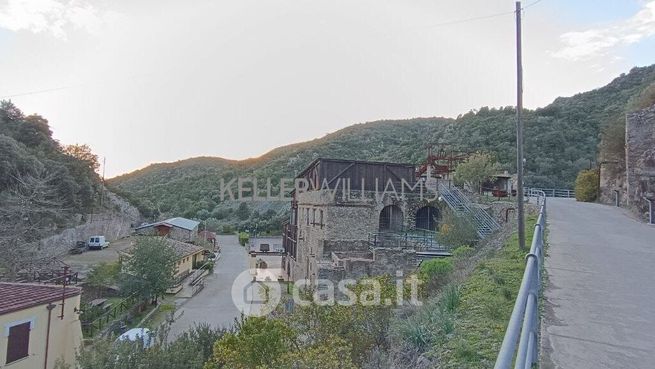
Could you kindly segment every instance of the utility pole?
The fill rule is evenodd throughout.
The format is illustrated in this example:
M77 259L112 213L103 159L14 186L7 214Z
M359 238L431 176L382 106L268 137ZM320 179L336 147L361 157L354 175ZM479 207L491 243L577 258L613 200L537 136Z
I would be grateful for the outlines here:
M523 178L523 167L524 163L523 154L523 126L522 122L523 92L522 80L523 76L522 63L522 47L521 24L521 1L516 1L516 27L517 69L517 105L516 110L517 158L517 198L518 202L517 207L518 229L519 247L522 251L526 248L525 235L524 195Z
M105 175L106 161L106 157L103 157L102 172L102 180L101 178L102 184L101 192L100 205L102 209L105 195Z

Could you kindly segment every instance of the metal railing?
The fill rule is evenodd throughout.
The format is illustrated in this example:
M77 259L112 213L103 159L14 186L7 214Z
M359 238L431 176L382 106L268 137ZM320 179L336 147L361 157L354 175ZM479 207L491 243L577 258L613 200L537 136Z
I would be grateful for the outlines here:
M368 236L368 242L371 247L400 248L404 248L413 249L417 251L448 251L447 247L438 243L437 238L437 233L433 231L421 229L413 229L411 230L388 231L369 233Z
M543 192L546 197L569 198L575 198L575 190L568 189L554 188L526 188L525 194L531 192L529 191Z
M526 265L517 297L494 368L499 369L509 369L513 361L515 369L530 369L538 360L539 311L538 305L541 283L541 271L543 260L544 232L546 221L546 200L547 194L540 190L530 189L525 193L537 198L537 203L540 207L539 215L534 230L530 251L526 258Z
M455 186L449 186L439 181L438 190L441 197L455 213L458 216L463 216L468 218L473 224L480 238L483 238L494 232L500 228L500 226L495 219L477 205L472 203L470 199Z

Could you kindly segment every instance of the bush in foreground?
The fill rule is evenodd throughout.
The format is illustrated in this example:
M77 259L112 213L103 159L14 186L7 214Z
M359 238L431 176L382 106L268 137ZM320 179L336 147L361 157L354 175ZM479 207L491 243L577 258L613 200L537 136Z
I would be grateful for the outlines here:
M578 175L575 184L575 188L576 200L584 202L592 202L596 200L598 196L599 190L599 179L598 174L596 170L582 170Z

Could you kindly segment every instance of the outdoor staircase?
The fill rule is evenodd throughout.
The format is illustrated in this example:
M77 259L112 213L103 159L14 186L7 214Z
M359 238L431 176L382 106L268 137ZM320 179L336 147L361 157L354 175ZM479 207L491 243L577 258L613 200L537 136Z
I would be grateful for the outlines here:
M480 238L484 238L499 229L500 226L493 217L489 215L486 211L475 204L455 186L450 186L443 182L439 182L438 187L438 191L441 197L454 212L457 216L464 217L470 220L476 229L477 233Z

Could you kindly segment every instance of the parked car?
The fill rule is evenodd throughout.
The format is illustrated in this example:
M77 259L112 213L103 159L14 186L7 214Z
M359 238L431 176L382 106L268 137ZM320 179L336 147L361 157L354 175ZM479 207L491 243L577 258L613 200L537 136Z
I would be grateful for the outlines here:
M70 249L69 252L71 254L80 254L87 250L87 243L83 241L77 241L75 246Z
M132 328L119 336L116 340L116 342L142 342L144 348L151 348L155 343L155 338L152 332L147 328Z
M105 241L105 236L91 236L88 243L88 248L91 249L101 250L109 246L109 242Z

